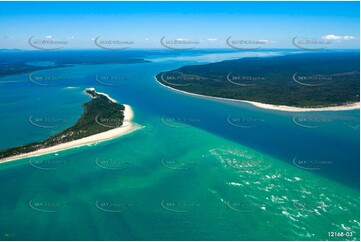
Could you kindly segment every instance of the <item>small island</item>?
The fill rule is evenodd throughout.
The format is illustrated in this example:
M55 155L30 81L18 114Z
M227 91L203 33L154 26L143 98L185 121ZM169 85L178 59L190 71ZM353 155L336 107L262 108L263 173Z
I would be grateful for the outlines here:
M141 126L131 122L133 118L133 111L129 105L122 104L118 104L114 99L110 98L107 94L96 92L94 88L86 88L86 93L90 95L92 99L88 102L83 104L84 113L73 126L45 140L7 149L0 152L0 163L24 158L52 153L67 149L100 142L115 138L129 133L141 128Z
M301 53L270 57L252 57L207 64L186 66L173 70L162 72L156 75L156 80L165 87L188 94L212 98L246 102L258 107L286 111L302 111L347 110L359 108L360 79L359 52L355 51L338 51L333 52Z

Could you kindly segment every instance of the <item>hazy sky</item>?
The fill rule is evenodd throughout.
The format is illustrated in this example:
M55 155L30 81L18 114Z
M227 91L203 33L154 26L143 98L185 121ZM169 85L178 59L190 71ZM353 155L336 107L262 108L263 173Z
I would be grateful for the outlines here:
M98 40L127 41L132 48L165 48L160 44L160 39L165 36L165 40L185 40L197 42L196 48L229 48L226 43L226 39L232 36L232 40L263 41L265 48L293 48L292 41L294 37L310 39L327 40L332 41L332 48L359 48L359 13L360 7L358 2L190 2L0 2L0 48L9 48L32 49L28 42L29 38L62 40L67 42L66 48L97 48L94 39L99 36Z

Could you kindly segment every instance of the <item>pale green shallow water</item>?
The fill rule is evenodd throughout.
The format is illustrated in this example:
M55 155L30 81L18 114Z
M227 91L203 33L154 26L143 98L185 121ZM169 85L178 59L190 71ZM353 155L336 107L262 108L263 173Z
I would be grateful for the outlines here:
M55 239L156 240L182 239L187 240L214 240L218 239L231 240L259 240L328 239L328 231L343 231L347 228L354 232L353 240L358 237L359 192L294 167L250 149L194 128L180 130L160 126L146 128L128 136L104 144L62 152L58 156L50 155L33 159L46 161L56 170L44 170L36 169L28 164L18 165L8 163L14 167L1 170L2 181L1 187L7 196L2 196L1 232L5 235L10 233L13 239ZM237 169L232 167L234 158L252 169ZM143 139L143 148L138 147L138 139ZM115 170L108 170L103 167L122 168ZM104 163L112 159L111 163Z
M348 177L343 175L331 180L332 169L337 172L337 165L345 159L345 165L358 158L359 134L343 124L346 117L348 122L358 122L359 111L322 114L333 119L336 126L315 130L305 130L291 123L293 114L260 110L245 104L216 102L175 93L163 88L154 81L153 76L160 71L182 66L184 62L165 63L161 62L129 65L80 66L64 69L68 75L74 75L72 86L79 87L75 89L60 87L45 88L32 85L26 79L26 75L7 78L21 80L21 89L15 84L6 84L2 90L2 132L1 147L6 147L44 138L74 123L81 112L81 104L89 99L80 92L86 87L95 87L100 91L108 93L120 102L132 105L136 122L146 127L141 130L117 139L88 147L82 147L36 158L7 163L0 166L0 240L328 240L357 240L359 236L359 188L349 185L349 180L355 182L354 173ZM291 161L295 154L299 157L335 157L333 168L328 172L314 172L296 167ZM134 82L120 88L102 86L93 81L94 72L134 74ZM233 127L225 122L227 116L238 112L247 117L263 117L271 128L263 127L245 130ZM54 129L42 129L29 125L28 116L45 112L48 117L65 113L69 122ZM331 232L353 232L351 237L335 238L327 236ZM188 124L165 122L170 117L187 119ZM333 140L324 144L314 145L320 140ZM85 72L84 77L78 77L80 72ZM57 107L57 113L51 107Z

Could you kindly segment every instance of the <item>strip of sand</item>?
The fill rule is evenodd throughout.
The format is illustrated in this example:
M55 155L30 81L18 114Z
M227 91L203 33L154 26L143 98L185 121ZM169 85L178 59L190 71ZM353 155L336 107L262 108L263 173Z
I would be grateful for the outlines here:
M282 111L291 112L302 112L323 111L342 111L360 109L360 102L352 103L344 105L327 107L308 108L296 107L281 105L275 105L256 102L253 101L241 100L225 98L210 96L200 94L196 94L176 89L165 85L157 80L156 76L154 77L156 81L156 82L165 87L178 92L189 95L212 99L223 100L238 102L248 103L254 106L265 109Z
M0 163L2 163L30 157L38 156L52 153L74 148L92 144L102 142L109 140L128 134L137 130L143 128L143 126L132 122L134 115L132 108L129 105L123 104L125 106L124 115L124 121L122 126L117 128L112 129L104 132L89 136L81 139L75 140L65 143L59 144L54 146L23 154L11 157L3 158L5 159L0 160Z
M281 105L274 105L261 103L249 101L242 101L248 103L249 103L257 107L267 109L283 111L292 112L301 112L320 111L342 111L360 109L360 102L347 104L345 105L327 107L307 108L296 107Z
M117 103L117 101L109 96L109 95L105 93L99 92L96 91L97 94L106 96L109 100L115 103ZM88 88L85 90L95 91L95 88Z

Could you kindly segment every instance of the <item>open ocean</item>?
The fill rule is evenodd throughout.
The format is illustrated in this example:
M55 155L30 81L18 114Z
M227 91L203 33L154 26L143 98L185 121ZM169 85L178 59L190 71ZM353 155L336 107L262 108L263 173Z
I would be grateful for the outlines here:
M0 240L329 240L360 240L360 194L359 190L360 150L360 110L296 113L261 109L245 103L197 97L176 92L160 85L153 77L160 72L188 65L220 61L225 59L258 56L263 57L293 54L286 51L271 50L237 53L211 53L154 54L147 52L145 58L149 63L77 65L61 68L43 70L30 74L8 76L0 79L0 150L45 139L74 124L82 113L82 104L90 100L83 90L89 87L108 94L120 103L129 104L134 110L135 122L146 127L128 135L106 142L41 156L0 164ZM51 76L60 81L52 85L37 85L31 81L34 76ZM327 232L347 232L353 232L351 237L330 238ZM32 65L53 65L50 59ZM296 120L318 120L317 124L310 122L301 124ZM39 122L34 125L29 120Z

